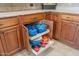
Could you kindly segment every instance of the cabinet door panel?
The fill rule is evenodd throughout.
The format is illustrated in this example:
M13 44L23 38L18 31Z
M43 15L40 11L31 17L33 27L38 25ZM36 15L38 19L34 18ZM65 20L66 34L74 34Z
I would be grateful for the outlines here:
M79 50L79 24L76 30L76 34L74 38L75 40L76 38L76 45Z
M71 44L75 44L76 39L75 41L74 37L76 29L76 24L69 21L62 21L61 34L61 40L65 40L63 41L67 42Z
M56 39L60 39L60 35L61 27L61 21L59 21L59 15L56 13L50 13L50 12L46 14L46 19L49 20L53 21L54 24L51 25L55 25L53 27L53 37Z
M4 30L4 35L3 33L4 40L2 40L5 48L6 55L10 55L20 50L21 49L20 38L19 27L17 26L10 28Z
M4 52L3 45L2 44L2 40L1 42L2 38L1 40L1 33L0 36L0 55L5 55Z
M54 22L54 38L56 39L60 39L60 35L61 29L61 21L57 21L59 22Z
M28 30L23 24L22 26L22 32L24 44L24 48L25 48L29 51L31 51L31 48L29 42L29 37Z

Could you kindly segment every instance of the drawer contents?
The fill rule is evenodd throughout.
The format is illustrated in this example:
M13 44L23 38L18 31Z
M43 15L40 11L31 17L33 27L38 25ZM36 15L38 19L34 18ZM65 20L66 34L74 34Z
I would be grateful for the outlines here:
M38 34L29 38L32 40L33 40L37 38L50 32L50 30L48 28L46 31Z
M50 34L51 30L49 29L51 29L48 24L43 21L44 22L40 21L42 22L28 24L25 25L25 28L27 28L29 37L29 43L32 54L33 53L36 55L40 54L42 52L51 46L54 42L54 41L50 39L53 39L49 37L52 36Z
M49 37L48 39L47 35L43 35L45 36L38 37L38 38L34 40L30 40L30 44L33 50L37 52L39 52L40 49L46 47L49 41Z
M44 35L43 34L42 39L41 46L44 47L46 47L44 46L48 43L49 39L48 36Z
M29 29L28 30L30 36L34 36L38 34L39 33L45 32L47 27L45 23L38 23L34 24L29 24L25 26Z
M38 31L38 33L42 33L42 32L46 31L46 27L47 27L45 23L37 23L35 26L35 27Z
M42 40L42 37L40 37L35 40L30 40L31 47L32 46L39 46Z
M37 52L39 51L41 46L40 46L42 39L42 37L40 37L35 40L30 40L31 47Z

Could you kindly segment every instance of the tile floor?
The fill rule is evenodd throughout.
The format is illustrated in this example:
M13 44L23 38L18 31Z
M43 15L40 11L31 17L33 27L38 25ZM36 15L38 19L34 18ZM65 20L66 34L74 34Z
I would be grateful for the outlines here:
M79 50L77 50L66 45L58 41L55 41L55 44L53 45L48 49L39 55L40 56L79 56ZM34 56L34 54L30 55L28 55L27 51L25 50L24 50L20 52L14 55L14 56Z

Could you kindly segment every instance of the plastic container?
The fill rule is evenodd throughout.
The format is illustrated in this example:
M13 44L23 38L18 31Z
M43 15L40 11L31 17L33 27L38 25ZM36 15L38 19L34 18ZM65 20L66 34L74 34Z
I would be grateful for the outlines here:
M31 47L32 46L39 46L41 44L42 38L42 37L39 38L34 40L30 40Z
M29 24L25 26L29 29L27 30L33 29L33 28L32 24Z
M31 30L27 30L29 31L29 35L32 36L36 36L34 35L38 34L37 29L29 29Z
M46 32L47 26L45 23L39 23L35 25L35 27L38 31L40 33L44 32L45 30Z

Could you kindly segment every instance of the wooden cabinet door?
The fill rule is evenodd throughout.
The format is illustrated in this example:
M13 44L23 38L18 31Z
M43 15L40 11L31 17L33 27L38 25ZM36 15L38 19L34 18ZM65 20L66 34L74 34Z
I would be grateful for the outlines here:
M2 41L2 37L0 33L0 56L3 55L5 55L4 52Z
M76 44L75 47L79 49L79 25L78 25L76 30L76 34L75 35L74 40L76 40Z
M53 27L53 38L58 39L60 39L60 35L61 27L61 21L59 21L59 17L58 13L52 13L50 12L46 14L46 19L49 20L53 21L53 25L52 23Z
M57 21L55 22L54 23L54 38L59 40L60 39L61 27L61 21Z
M74 45L76 43L76 39L74 39L75 31L76 33L76 27L77 27L76 23L69 21L62 20L61 29L61 40L65 42L71 44L69 45Z
M22 33L24 44L24 48L28 50L30 52L31 52L31 48L30 44L29 39L28 29L23 25L22 26Z
M21 48L20 37L19 26L17 25L18 26L14 26L2 29L3 33L3 38L2 42L5 50L6 55L10 55L20 50Z

